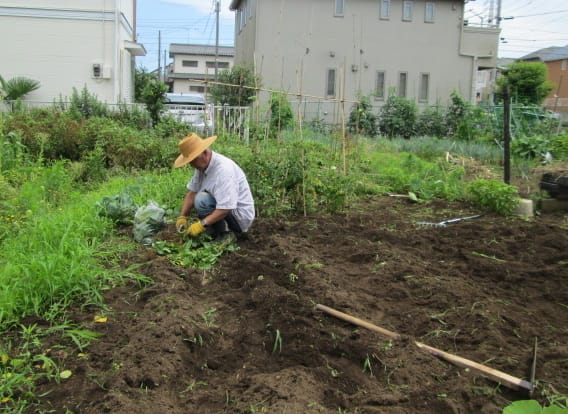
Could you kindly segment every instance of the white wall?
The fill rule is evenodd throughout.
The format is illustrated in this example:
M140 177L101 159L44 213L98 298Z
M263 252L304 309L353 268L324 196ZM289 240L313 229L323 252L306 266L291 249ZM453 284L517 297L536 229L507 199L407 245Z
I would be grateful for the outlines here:
M124 7L125 18L117 31L114 21L116 17L115 0L34 0L18 1L0 0L0 64L0 74L6 79L18 76L24 76L40 82L40 88L26 96L26 100L51 102L60 98L70 97L75 87L79 92L85 87L101 101L109 103L116 103L122 100L131 101L133 75L132 70L133 60L129 52L123 48L123 40L132 38L132 28L133 0L116 0L119 7ZM103 64L104 79L93 78L93 63Z
M376 71L386 71L386 89L397 87L400 72L408 72L407 98L416 99L419 92L419 80L422 73L430 74L429 104L445 103L454 89L471 101L476 61L474 57L461 54L460 42L464 2L436 0L435 18L433 23L425 23L424 18L425 1L419 0L414 1L414 12L412 22L402 21L402 0L392 0L390 18L386 20L380 18L380 1L372 0L345 1L345 12L343 17L334 17L334 0L287 0L283 8L279 0L257 1L254 18L240 31L236 23L236 64L254 64L261 73L264 87L318 96L325 96L326 70L334 67L338 74L344 73L343 77L338 77L337 90L345 84L345 100L355 100L358 92L368 96L375 88ZM494 33L492 39L496 49L498 35ZM251 43L254 48L254 57L251 52ZM351 71L354 64L357 71Z

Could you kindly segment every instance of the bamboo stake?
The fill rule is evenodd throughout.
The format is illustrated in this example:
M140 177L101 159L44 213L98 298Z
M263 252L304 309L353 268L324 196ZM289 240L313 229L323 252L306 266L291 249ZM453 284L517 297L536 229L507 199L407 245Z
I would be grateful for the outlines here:
M420 342L413 342L419 348L429 353L461 367L465 367L477 372L510 388L515 389L525 389L532 392L533 385L529 382L470 360L446 352L432 347ZM348 322L387 336L393 339L400 339L401 335L397 333L390 331L360 319L317 303L316 309L321 310L331 315Z
M534 338L533 359L531 369L531 376L530 381L531 379L531 384L535 383L536 370L537 352L537 337ZM533 387L530 391L531 397L534 390L534 388Z
M341 85L340 91L341 113L341 121L342 143L342 147L343 169L343 174L345 175L347 174L346 153L346 143L345 120L345 95L344 97L346 70L345 71L346 64L344 60L343 66L341 72L341 81L340 85Z

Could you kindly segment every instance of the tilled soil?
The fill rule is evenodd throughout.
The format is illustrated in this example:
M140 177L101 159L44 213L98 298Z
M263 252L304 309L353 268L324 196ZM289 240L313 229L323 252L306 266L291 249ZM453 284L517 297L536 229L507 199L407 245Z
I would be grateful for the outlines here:
M412 204L403 198L381 197L362 202L344 214L255 220L248 240L239 242L239 250L225 254L212 270L203 271L177 266L150 248L142 247L122 259L122 265L152 278L155 283L144 287L133 285L113 288L105 295L110 310L107 323L96 323L87 311L70 316L86 328L105 334L81 354L59 351L60 362L74 373L68 380L43 385L38 392L47 392L39 409L61 413L163 413L499 413L510 401L529 398L526 390L514 390L469 369L452 364L416 347L418 341L530 382L535 337L538 342L534 397L544 403L550 393L568 394L568 216L561 213L527 219L488 215L443 227L416 224L421 221L435 221L478 214L465 205L443 202ZM402 335L399 340L338 319L316 308L318 303ZM182 242L171 225L156 238Z

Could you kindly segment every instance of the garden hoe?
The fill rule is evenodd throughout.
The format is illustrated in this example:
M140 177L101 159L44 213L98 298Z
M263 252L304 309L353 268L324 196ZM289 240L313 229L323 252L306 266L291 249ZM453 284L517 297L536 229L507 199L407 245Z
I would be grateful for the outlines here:
M435 223L433 222L417 222L418 225L422 225L438 227L446 227L447 225L456 223L480 217L483 215L474 215L472 216L464 217L452 219L450 219Z
M445 360L458 366L472 370L483 376L498 382L509 388L517 390L524 390L530 393L533 391L533 383L497 370L484 365L441 350L427 345L423 343L415 341L414 344L420 349L437 357ZM402 339L401 335L358 318L349 315L318 303L315 308L332 316L381 334L393 339ZM534 381L534 369L536 358L536 344L533 362L533 373L530 381Z

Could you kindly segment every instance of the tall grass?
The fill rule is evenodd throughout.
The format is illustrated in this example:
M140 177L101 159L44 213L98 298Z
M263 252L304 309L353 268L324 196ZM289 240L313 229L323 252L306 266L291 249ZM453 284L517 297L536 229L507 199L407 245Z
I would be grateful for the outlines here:
M425 160L434 160L438 158L444 157L446 153L456 156L471 158L475 159L482 164L497 165L502 162L503 152L498 146L491 142L469 141L447 139L443 139L434 137L421 137L416 139L393 138L380 138L369 140L375 145L376 150L393 153L405 152L412 153Z
M72 303L76 302L85 305L103 306L102 291L126 278L138 278L138 276L103 266L107 258L122 250L134 248L134 244L124 243L108 244L114 228L113 223L99 216L95 208L96 202L100 200L101 195L123 185L124 180L118 180L121 184L111 182L96 192L81 194L69 194L66 202L52 208L47 202L43 208L27 215L20 223L20 231L13 235L4 238L0 255L0 329L4 329L27 316L38 316L52 321L62 316L65 309Z

